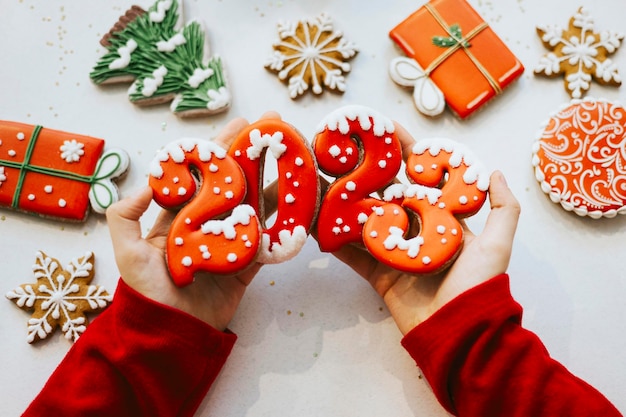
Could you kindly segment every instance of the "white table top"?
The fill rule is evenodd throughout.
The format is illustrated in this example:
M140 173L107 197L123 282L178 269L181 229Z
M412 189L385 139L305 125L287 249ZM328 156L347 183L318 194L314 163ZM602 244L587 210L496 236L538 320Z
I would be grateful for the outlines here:
M388 37L388 31L424 3L404 0L264 1L184 0L185 20L203 19L212 52L223 56L234 100L229 112L198 120L179 120L165 105L141 109L127 101L126 86L101 88L91 83L88 74L103 51L98 40L133 2L82 0L2 0L0 18L2 61L0 68L0 118L105 138L109 147L123 147L131 155L131 171L119 185L124 196L147 183L148 166L157 148L183 136L211 138L233 117L242 116L254 122L265 110L275 109L310 139L323 116L343 104L360 104L375 108L403 124L417 138L444 136L468 144L490 169L502 169L523 208L510 267L513 294L525 308L524 324L540 335L553 357L603 392L622 410L626 412L626 302L626 275L622 262L626 248L626 216L595 221L566 212L543 195L533 175L530 148L542 122L569 99L561 81L534 76L532 70L545 51L535 31L536 24L565 24L581 4L589 7L599 29L624 31L625 4L621 0L568 2L531 0L469 1L527 67L522 78L470 119L461 121L448 110L441 118L429 119L416 112L409 93L393 83L386 72L389 60L402 54ZM327 415L358 416L446 416L399 342L401 336L380 299L368 285L309 239L302 253L285 264L265 267L252 283L230 327L240 337L229 360L197 414L202 416ZM276 22L316 16L322 11L328 13L346 38L356 43L360 50L347 77L347 92L342 94L307 95L295 103L289 98L287 88L263 66L277 37ZM96 254L96 282L113 292L118 276L104 218L94 214L83 224L65 224L1 209L0 241L0 293L34 280L31 267L39 249L65 263L89 249ZM34 397L71 345L59 332L32 346L26 342L27 314L7 300L0 301L0 365L1 415L18 415ZM626 102L626 89L593 85L588 95ZM626 77L626 51L619 51L612 57ZM477 233L483 227L486 209L468 222ZM148 228L158 208L152 206L143 225ZM149 8L150 0L137 3Z

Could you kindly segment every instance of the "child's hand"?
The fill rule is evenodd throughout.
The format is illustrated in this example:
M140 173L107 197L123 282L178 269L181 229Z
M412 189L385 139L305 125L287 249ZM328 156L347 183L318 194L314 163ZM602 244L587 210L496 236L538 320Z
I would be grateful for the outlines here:
M177 287L171 279L166 264L165 249L168 232L175 213L165 210L161 211L148 235L143 238L139 219L148 208L152 200L152 190L148 186L135 195L124 199L113 205L106 212L117 265L124 281L131 287L142 294L156 301L184 311L204 321L219 330L224 330L233 317L246 288L260 269L261 264L256 263L237 276L216 276L208 274L200 274L192 284L182 288ZM228 124L214 141L227 149L240 131L249 124L243 119L235 119ZM274 113L268 113L263 117L280 117Z
M401 332L405 334L432 315L436 311L460 294L506 271L510 258L514 236L520 211L520 205L509 189L501 172L494 172L491 177L489 196L491 210L482 233L476 237L462 221L465 237L463 249L451 268L441 274L430 276L418 276L398 271L379 262L363 249L352 246L345 246L333 255L348 265L368 281L383 298ZM411 149L414 139L398 125L397 130L405 151Z

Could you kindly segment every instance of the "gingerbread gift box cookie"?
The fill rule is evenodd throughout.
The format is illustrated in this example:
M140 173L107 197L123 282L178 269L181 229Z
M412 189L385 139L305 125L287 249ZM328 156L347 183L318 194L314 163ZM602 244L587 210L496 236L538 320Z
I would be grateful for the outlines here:
M85 221L90 207L96 212L104 213L107 207L119 199L117 187L112 180L123 176L129 168L129 158L127 153L120 149L105 150L105 141L97 138L55 130L33 125L9 121L0 121L0 206L52 218L75 221Z
M547 50L551 50L541 58L533 73L553 78L563 76L565 88L572 98L579 99L588 91L591 85L591 80L603 85L620 86L621 80L617 66L609 57L617 51L624 37L623 33L608 31L596 31L594 21L587 8L581 7L570 20L567 28L562 28L557 25L539 26L537 32Z
M97 63L90 75L93 82L100 84L132 82L128 92L129 100L138 105L150 105L171 102L171 110L180 117L191 117L208 115L226 110L230 106L231 97L227 84L221 59L217 55L209 59L202 22L192 21L182 28L182 3L177 0L157 0L146 12L137 5L128 10L100 42L108 51Z
M611 218L619 214L626 214L626 110L622 105L604 100L587 99L573 100L551 116L545 124L540 136L533 144L532 159L536 177L542 189L554 203L559 203L566 211L572 211L580 216L586 216L596 219L603 217Z
M94 313L102 311L112 301L112 297L103 287L91 284L94 274L94 254L88 251L81 257L74 259L63 268L58 260L50 257L40 251L36 255L36 260L33 266L33 272L36 279L36 283L23 284L7 293L6 297L19 307L32 313L31 317L28 321L28 329L27 342L32 343L45 338L53 332L58 326L64 334L65 338L75 342L86 329L88 323L88 319L85 313Z
M390 77L400 85L414 89L414 101L419 111L429 116L435 116L443 112L446 103L460 118L468 117L483 105L500 93L523 73L524 69L523 65L474 9L464 0L431 0L390 31L389 36L408 56L394 59L390 65Z

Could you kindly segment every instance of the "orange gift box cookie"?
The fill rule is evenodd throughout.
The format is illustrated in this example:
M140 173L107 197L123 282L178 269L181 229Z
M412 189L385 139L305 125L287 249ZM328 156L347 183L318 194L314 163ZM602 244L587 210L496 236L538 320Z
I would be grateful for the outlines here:
M39 126L7 121L0 121L0 207L6 207L53 218L77 221L85 221L90 207L98 213L104 213L107 207L119 199L118 191L112 179L122 176L129 168L129 157L125 151L118 149L104 151L105 141L97 138L49 129Z
M389 35L408 56L394 59L390 65L390 75L395 82L403 86L414 88L414 98L417 109L426 115L435 116L443 111L446 103L459 117L466 118L496 95L500 93L523 73L524 67L520 62L480 16L465 0L433 0L423 6L396 27L390 31Z
M626 109L620 105L603 100L588 99L574 100L548 119L538 140L534 143L532 163L535 168L535 175L543 190L553 202L560 203L565 210L593 218L610 217L626 213Z

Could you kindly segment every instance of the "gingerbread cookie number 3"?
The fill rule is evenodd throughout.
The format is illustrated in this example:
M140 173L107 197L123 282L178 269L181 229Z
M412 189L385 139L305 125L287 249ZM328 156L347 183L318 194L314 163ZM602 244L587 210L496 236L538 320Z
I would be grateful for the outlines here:
M463 241L463 229L457 218L473 215L480 209L485 201L489 182L489 174L465 146L446 139L426 139L415 144L407 162L407 176L416 183L410 185L393 184L384 191L384 198L388 203L376 208L374 214L368 218L363 230L363 240L370 253L380 261L396 269L412 273L430 273L437 272L450 265L458 254ZM410 222L407 211L417 214L419 222L419 230L416 236L408 237Z
M329 252L335 251L348 243L361 243L361 234L363 225L375 206L380 206L381 201L369 195L382 189L393 181L400 168L402 161L401 146L392 121L374 110L360 106L347 106L338 109L327 116L320 125L313 146L320 169L326 174L337 178L329 187L322 201L317 224L318 240L321 250Z
M260 245L260 226L254 208L249 205L241 204L245 196L246 184L241 168L227 152L215 143L198 139L182 139L166 146L152 162L149 182L154 192L154 200L164 208L177 208L185 205L179 212L171 225L166 244L168 268L174 282L181 287L193 282L195 272L202 271L218 274L232 274L242 271L255 259ZM198 191L197 180L201 184Z
M276 160L278 171L278 195L276 219L271 227L263 227L262 245L257 261L263 263L279 263L287 260L298 254L306 240L316 216L320 195L316 161L307 142L294 127L279 119L262 119L250 125L239 134L230 148L229 153L239 164L243 170L247 183L247 191L245 202L255 208L261 221L265 222L265 208L263 202L263 172L265 156L268 150Z

